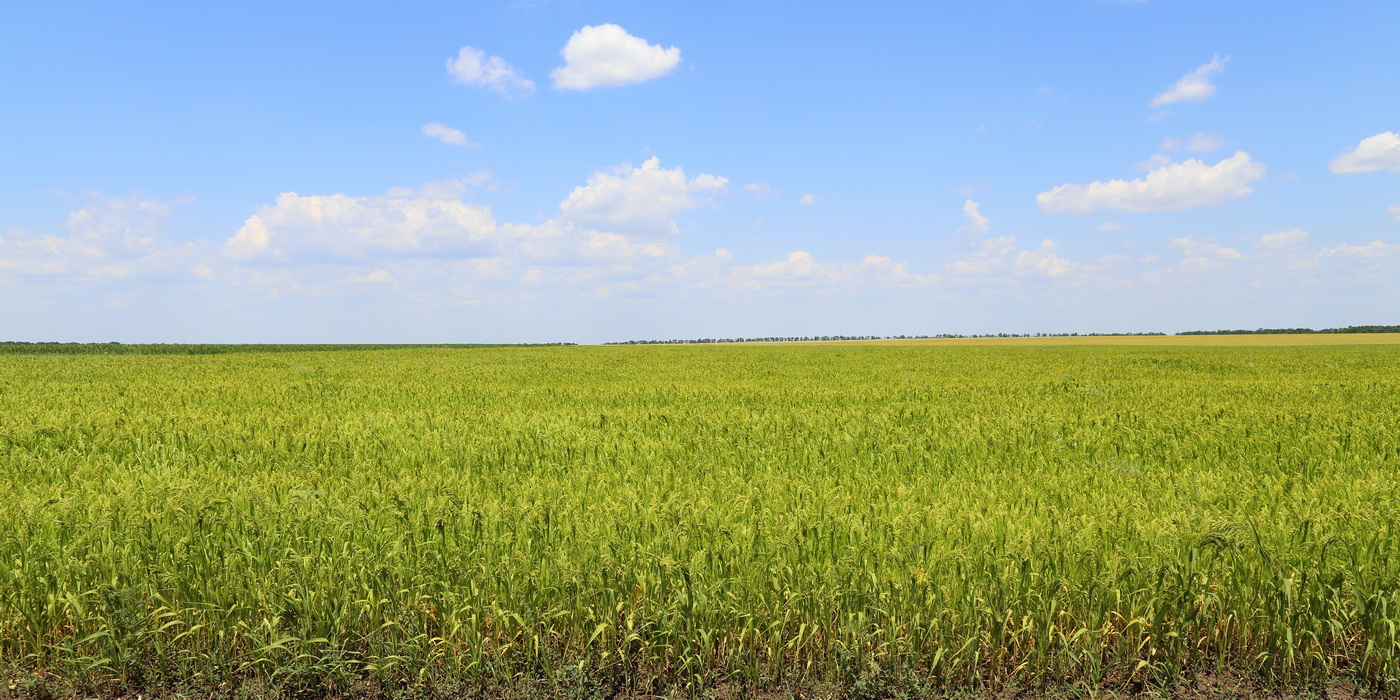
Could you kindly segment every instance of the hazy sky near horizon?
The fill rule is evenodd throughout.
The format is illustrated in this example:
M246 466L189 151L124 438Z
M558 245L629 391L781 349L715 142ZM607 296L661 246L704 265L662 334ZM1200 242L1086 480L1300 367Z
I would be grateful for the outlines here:
M1109 332L1400 323L1400 2L1294 3L1101 0L873 3L504 1L500 2L12 3L0 17L0 340L167 342L571 342L764 335Z

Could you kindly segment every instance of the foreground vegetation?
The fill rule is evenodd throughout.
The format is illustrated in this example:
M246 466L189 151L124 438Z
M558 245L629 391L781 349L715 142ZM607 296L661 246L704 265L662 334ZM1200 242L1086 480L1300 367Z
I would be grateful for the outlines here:
M0 662L11 693L221 692L256 686L269 692L462 693L493 689L577 695L805 690L869 696L961 689L1167 688L1207 674L1294 687L1345 679L1378 694L1400 692L1400 546L1396 507L1400 500L1400 346L1270 347L896 347L793 346L477 348L156 356L0 356Z

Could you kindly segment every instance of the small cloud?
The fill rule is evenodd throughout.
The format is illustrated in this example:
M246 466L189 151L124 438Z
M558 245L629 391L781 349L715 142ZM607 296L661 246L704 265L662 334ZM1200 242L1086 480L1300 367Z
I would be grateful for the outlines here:
M1297 227L1289 229L1283 229L1261 236L1260 241L1263 246L1275 249L1287 249L1300 247L1311 235L1305 230Z
M1317 254L1321 257L1346 256L1364 258L1381 258L1390 256L1400 250L1400 245L1386 244L1378 240L1362 246L1357 246L1344 243L1334 248L1321 249Z
M987 234L989 219L980 213L980 205L976 202L972 200L966 200L963 206L963 215L964 223L957 232L978 235Z
M490 170L480 169L466 176L450 178L429 182L416 189L409 187L393 187L386 193L389 198L404 199L415 198L449 200L460 198L469 193L476 191L497 192L500 188L499 179Z
M1390 206L1387 210L1388 214L1398 223L1400 223L1400 204Z
M1158 150L1165 151L1171 151L1184 149L1191 152L1204 153L1215 151L1224 146L1227 142L1222 136L1197 131L1184 139L1171 138L1164 140Z
M815 204L819 199L812 193L805 193L798 201L799 204L805 206L810 206Z
M752 193L755 201L759 201L779 196L783 193L782 188L776 188L766 183L756 182L744 185L743 189L748 192Z
M986 190L986 184L969 184L954 189L953 194L960 196L969 196Z
M1212 96L1217 89L1211 81L1212 74L1222 71L1230 56L1222 58L1215 56L1210 62L1185 75L1165 91L1155 96L1148 105L1152 107L1159 107L1170 104L1193 102L1200 102Z
M759 228L763 227L764 223L764 219L760 217L755 220L753 224L754 228Z
M471 149L481 148L480 144L472 142L468 139L464 132L437 122L433 122L422 125L421 131L425 136L435 139L449 145Z
M201 264L196 266L193 271L197 278L208 281L215 279L215 273L209 266Z
M446 64L448 72L458 84L482 87L492 90L510 99L515 99L533 94L536 85L517 71L514 67L498 56L487 57L483 51L469 46L463 46L455 59L449 58Z
M392 284L397 282L396 278L387 270L381 268L373 271L367 275L357 273L353 273L348 276L346 281L353 284Z
M1351 151L1333 160L1330 166L1331 172L1339 174L1349 174L1388 170L1400 174L1400 134L1388 131L1374 135L1363 140Z
M585 26L574 33L559 53L566 63L550 73L555 88L563 90L586 90L598 87L611 87L637 83L667 75L680 64L681 50L674 46L664 49L659 45L648 44L644 39L632 35L615 23L594 26Z
M1052 96L1055 92L1055 88L1052 86L1041 86L1036 89L1035 94L1036 97L1041 98Z
M1086 185L1066 184L1038 194L1035 199L1043 214L1088 214L1101 209L1115 209L1132 213L1167 210L1179 210L1198 206L1220 204L1246 197L1254 192L1250 183L1263 178L1268 170L1264 164L1253 161L1247 153L1242 151L1212 166L1195 159L1151 169L1143 179L1098 181Z
M1200 271L1219 268L1224 266L1230 261L1242 260L1243 254L1237 249L1221 246L1210 240L1198 241L1191 235L1171 240L1169 245L1185 252L1180 268L1187 271Z
M1116 221L1107 221L1091 229L1093 232L1114 232L1128 230L1130 227L1123 223Z
M1150 171L1163 167L1172 163L1171 157L1164 154L1158 153L1148 157L1148 158L1135 164L1134 167L1139 170Z

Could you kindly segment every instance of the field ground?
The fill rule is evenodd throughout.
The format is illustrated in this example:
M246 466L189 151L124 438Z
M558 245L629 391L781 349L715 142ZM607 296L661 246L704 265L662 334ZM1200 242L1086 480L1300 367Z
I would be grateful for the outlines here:
M0 357L0 696L1029 697L1172 693L1181 697L1393 697L1400 692L1400 347L1363 335L1336 338L1337 344L1295 348L1256 336L935 341L933 343L358 350L207 355L13 355ZM1331 336L1278 336L1280 343L1331 343Z

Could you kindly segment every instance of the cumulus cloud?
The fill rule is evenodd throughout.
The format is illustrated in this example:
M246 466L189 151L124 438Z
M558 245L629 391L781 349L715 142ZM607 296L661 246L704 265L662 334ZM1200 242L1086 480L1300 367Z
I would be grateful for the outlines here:
M0 274L74 281L200 278L207 276L196 262L200 248L195 244L170 241L162 235L173 216L175 207L190 200L169 201L137 196L109 196L89 192L83 207L69 213L65 225L66 233L36 235L13 229L0 239Z
M559 207L565 220L592 228L624 232L635 235L658 236L679 233L674 217L682 211L700 206L710 196L725 193L728 179L704 173L689 179L681 168L666 169L661 167L658 158L653 157L638 167L623 165L606 172L595 173L584 186L576 187Z
M1115 221L1107 221L1091 229L1093 232L1114 232L1128 230L1130 227L1121 222Z
M1167 165L1151 170L1143 179L1098 181L1086 185L1066 184L1035 196L1038 206L1043 214L1088 214L1103 209L1115 209L1132 213L1166 210L1179 210L1198 206L1220 204L1246 197L1253 192L1250 183L1263 178L1267 169L1264 164L1253 161L1247 153L1240 151L1212 166L1195 159Z
M1229 56L1222 58L1216 55L1210 62L1185 75L1165 91L1155 96L1149 103L1153 108L1171 104L1203 101L1216 93L1216 87L1211 81L1211 76L1223 70L1225 63L1229 60Z
M448 73L460 84L487 88L511 99L515 99L533 94L536 85L499 56L487 57L484 51L468 46L463 46L456 58L449 58L446 63Z
M681 50L674 46L664 49L659 45L652 45L615 24L603 24L595 26L586 26L575 32L559 53L566 63L551 72L555 89L565 90L587 90L597 87L610 87L642 82L666 75L680 65Z
M359 259L388 255L415 256L450 255L464 256L481 251L497 229L489 208L452 199L383 196L354 197L341 194L304 196L289 191L280 195L274 204L262 207L245 221L224 246L225 253L235 259L285 261L296 259Z
M799 198L798 203L804 206L810 206L817 203L818 199L813 193L806 193Z
M831 262L820 262L808 251L793 251L783 260L757 264L731 267L722 283L741 291L776 290L785 291L808 290L837 293L867 291L879 287L913 287L922 285L931 279L909 272L909 262L895 263L889 256L869 255L855 263Z
M964 224L957 230L961 233L980 235L987 233L989 219L980 213L980 207L978 203L972 200L966 200L963 206L963 216Z
M402 199L420 198L425 199L457 199L469 193L478 191L495 192L499 190L499 180L491 171L480 169L468 175L428 182L418 188L402 187L391 188L386 194L389 198Z
M782 194L782 188L776 188L766 183L756 182L743 185L744 190L753 194L754 201L759 201L779 196Z
M1333 160L1330 166L1331 172L1341 174L1363 173L1384 170L1400 173L1400 133L1386 131L1364 139L1352 150Z
M1057 242L1045 238L1037 249L1019 249L1016 236L987 236L989 229L989 219L981 213L979 204L969 199L963 206L964 224L958 229L959 233L971 236L970 251L943 266L957 278L995 279L1031 275L1062 277L1077 269L1079 265L1055 253Z
M1016 270L1036 272L1049 277L1063 277L1077 268L1077 263L1061 257L1055 251L1057 244L1053 239L1043 239L1038 249L1020 251L1013 262Z
M480 148L481 145L470 141L464 132L441 123L432 122L423 125L420 130L425 136L435 139L449 145L465 148Z
M679 228L674 218L682 212L702 205L726 189L727 179L707 174L688 177L681 168L662 168L655 157L638 167L626 165L595 173L560 202L558 216L535 223L497 222L488 207L463 201L460 197L495 178L484 172L467 177L429 183L419 188L396 188L381 196L357 197L340 194L317 196L284 193L272 204L260 208L224 243L224 255L240 263L245 284L329 295L337 284L367 285L392 281L381 275L371 278L373 270L332 278L316 273L316 285L293 286L294 278L274 275L268 268L307 270L316 266L378 266L397 283L405 280L392 265L422 264L440 270L448 266L454 279L470 273L478 282L486 274L517 280L533 289L558 288L637 276L656 269L679 256ZM460 261L475 261L466 268Z
M1197 241L1193 236L1187 236L1171 240L1169 245L1184 252L1184 257L1179 268L1186 271L1202 271L1222 267L1229 262L1239 260L1245 256L1238 249L1222 246L1211 240Z

